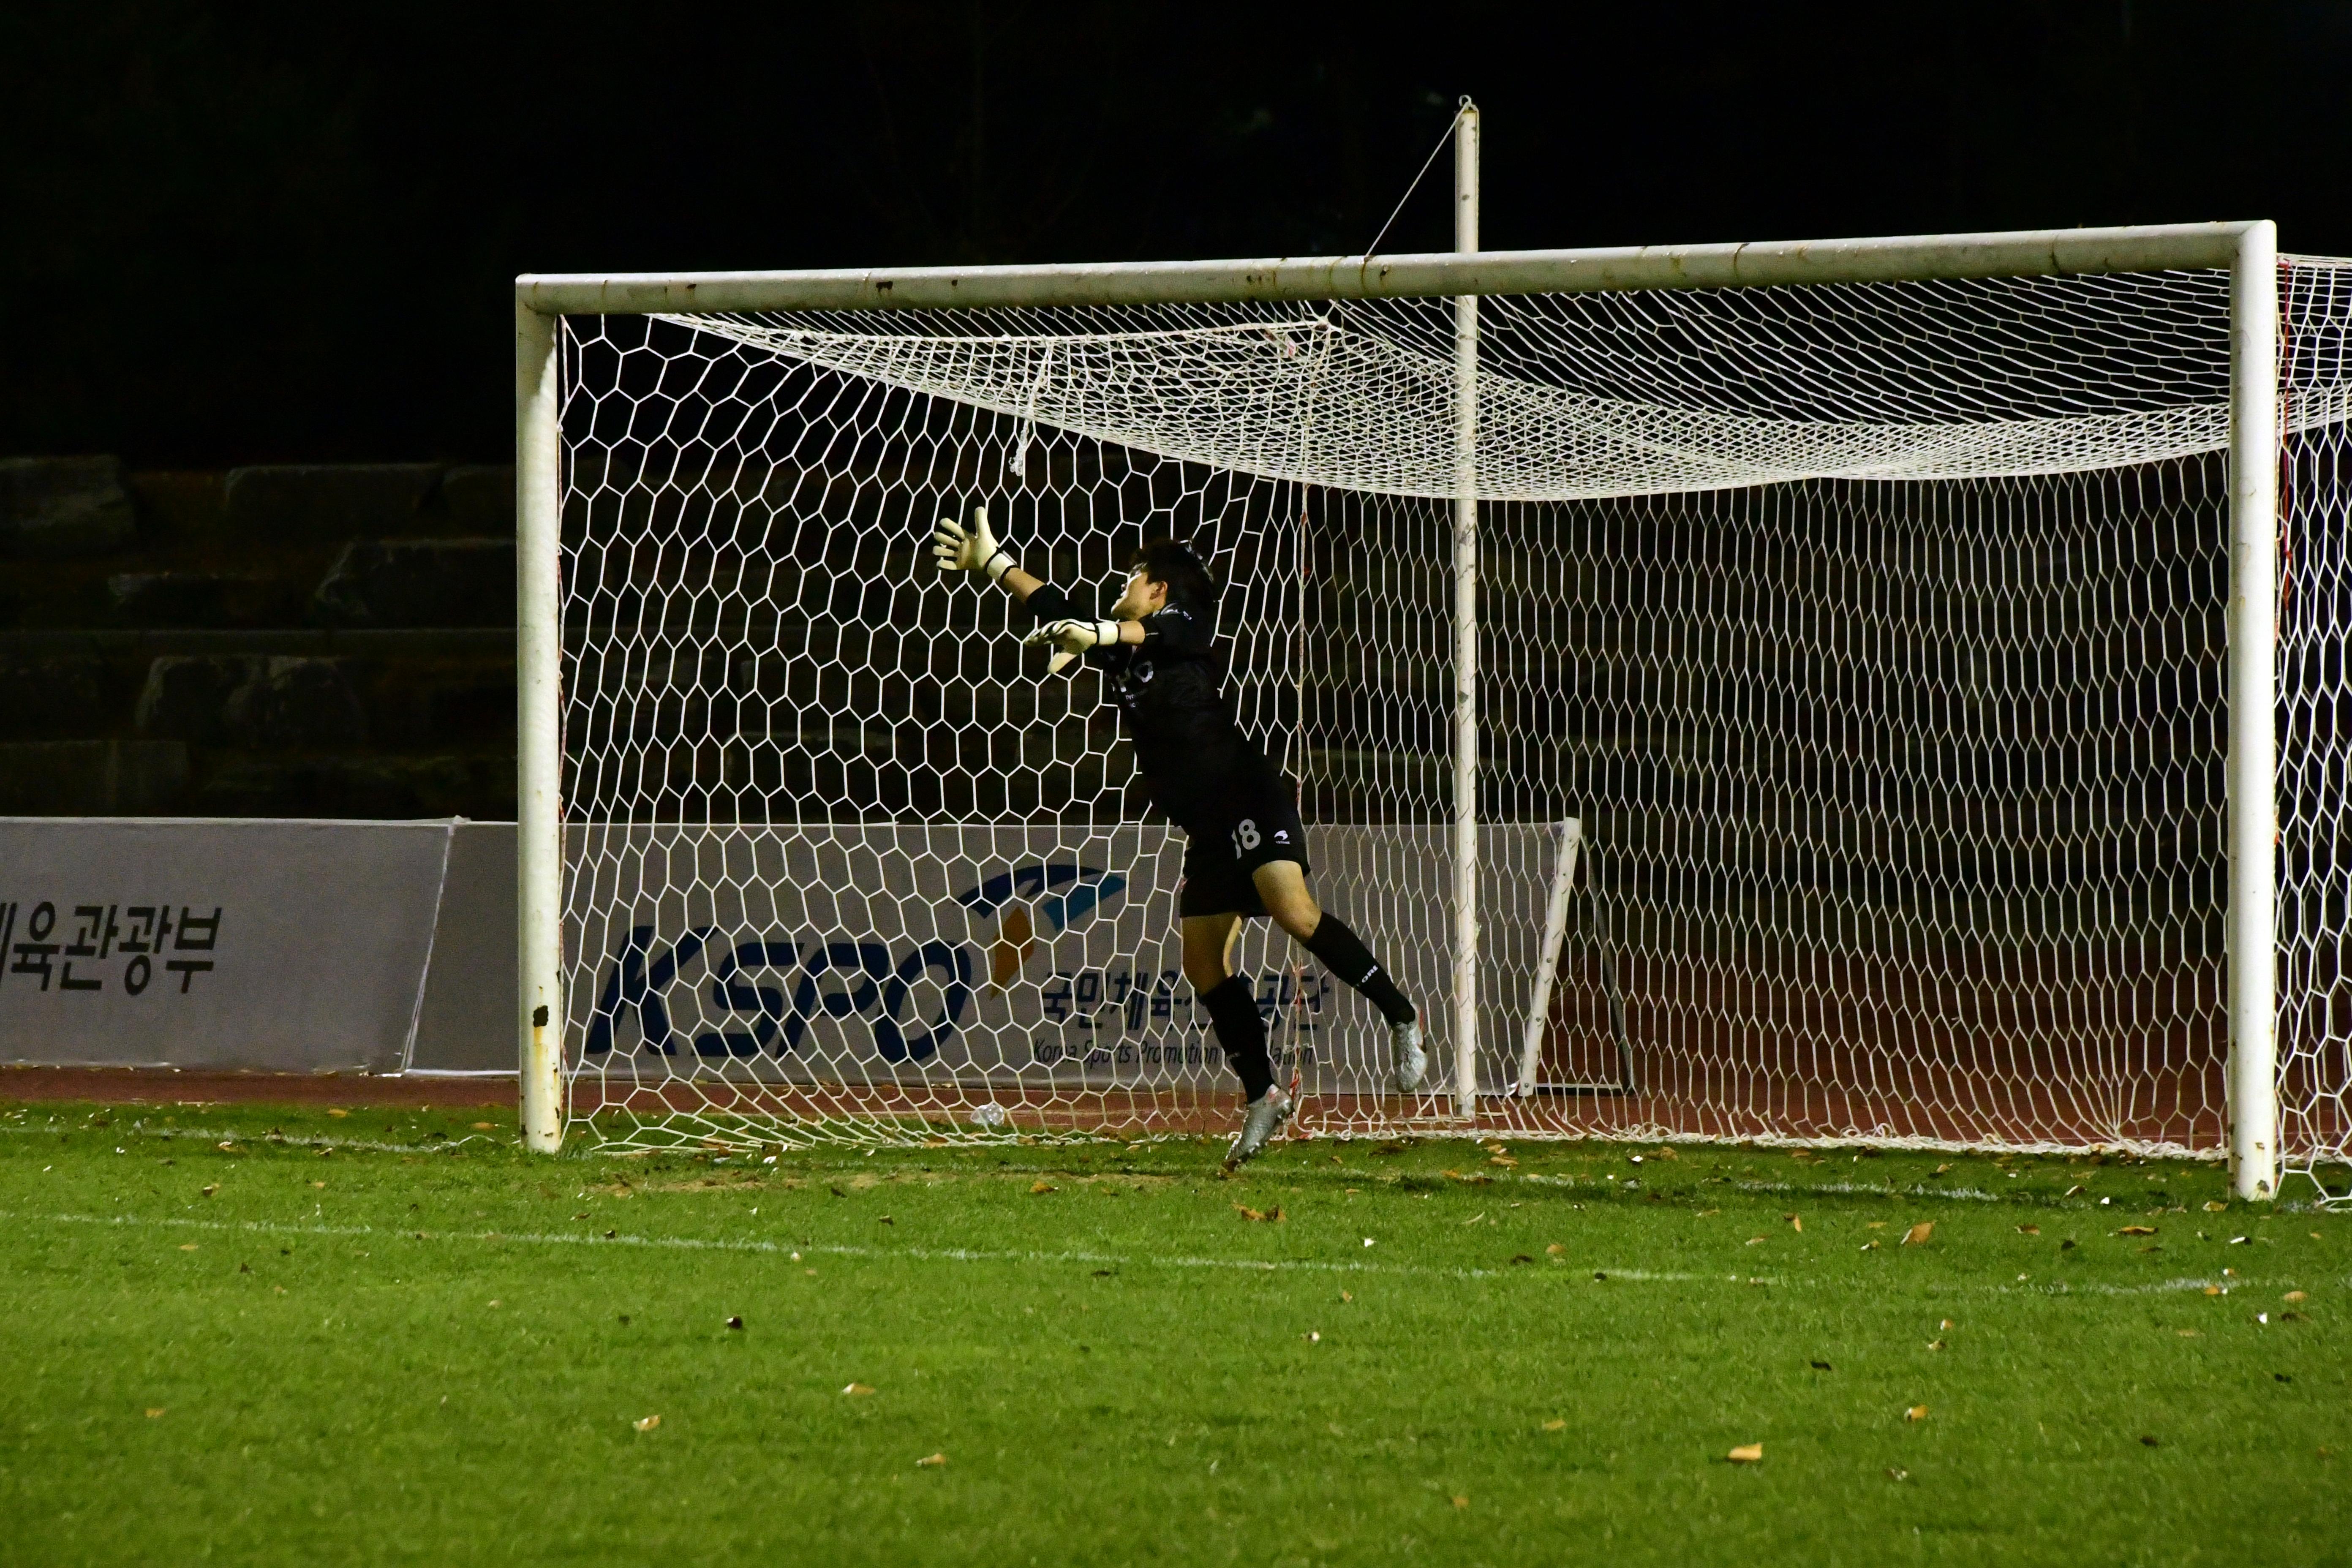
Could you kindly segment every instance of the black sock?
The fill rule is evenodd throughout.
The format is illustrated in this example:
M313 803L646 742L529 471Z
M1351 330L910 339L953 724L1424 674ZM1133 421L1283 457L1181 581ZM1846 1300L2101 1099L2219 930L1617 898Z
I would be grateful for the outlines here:
M1354 933L1343 921L1327 912L1304 945L1335 974L1367 997L1391 1024L1413 1021L1418 1014Z
M1200 995L1200 1001L1209 1011L1218 1040L1234 1071L1240 1077L1248 1100L1255 1102L1273 1084L1274 1073L1267 1048L1264 1025L1250 984L1237 976L1230 976Z

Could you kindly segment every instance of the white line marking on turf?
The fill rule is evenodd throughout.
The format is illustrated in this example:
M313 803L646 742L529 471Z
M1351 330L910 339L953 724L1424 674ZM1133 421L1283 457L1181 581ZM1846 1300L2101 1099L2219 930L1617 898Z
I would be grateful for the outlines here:
M379 1152L433 1153L455 1150L466 1144L480 1142L502 1144L513 1142L475 1133L426 1143L408 1144L322 1135L290 1135L280 1132L254 1133L223 1130L131 1127L121 1131L135 1137L190 1140L217 1144L225 1141L245 1146L351 1149ZM59 1132L58 1127L15 1122L0 1125L0 1131ZM100 1131L83 1126L63 1129L64 1132Z
M768 1240L523 1232L415 1231L361 1226L303 1225L260 1221L209 1221L174 1217L67 1214L26 1215L0 1212L0 1222L189 1229L217 1233L447 1240L553 1246L626 1247L685 1251L726 1251L781 1256L795 1253L879 1259L899 1258L959 1262L1060 1263L1237 1270L1246 1272L1307 1272L1444 1277L1480 1279L1498 1277L1504 1270L1470 1268L1452 1268L1302 1259L1256 1259L1119 1255L1096 1252L919 1247L883 1248L845 1244L781 1243ZM1715 1275L1602 1268L1609 1279L1656 1282L1697 1282L1714 1279ZM1751 1283L1779 1283L1759 1279Z
M750 1239L481 1231L416 1232L369 1226L70 1214L26 1215L0 1212L0 1222L189 1229L207 1232L396 1239L422 1235L422 1239L730 1252L788 1257L794 1253L862 1258L976 1263L1058 1263L1238 1270L1245 1272L1308 1272L1484 1279L1503 1276L1507 1270L1286 1259L1279 1260L1121 1255L1097 1252L920 1247L882 1248L846 1244L786 1243ZM2184 1277L2137 1285L2056 1281L2045 1284L1945 1282L1933 1288L2053 1298L2077 1295L2126 1297L2200 1292L2218 1286L2226 1295L2294 1281ZM1579 1266L1562 1278L1581 1279L1589 1273L1632 1282L1691 1283L1720 1282L1750 1287L1835 1289L1845 1285L1882 1289L1883 1281L1860 1279L1839 1280Z

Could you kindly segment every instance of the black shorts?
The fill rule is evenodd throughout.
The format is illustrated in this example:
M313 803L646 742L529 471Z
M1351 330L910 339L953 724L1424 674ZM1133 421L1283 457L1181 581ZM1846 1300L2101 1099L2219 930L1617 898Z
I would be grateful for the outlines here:
M1273 861L1290 861L1308 871L1305 831L1297 806L1297 788L1289 780L1269 768L1250 771L1232 782L1214 800L1190 810L1177 819L1188 836L1178 905L1181 917L1233 913L1256 917L1266 913L1251 876L1258 867Z

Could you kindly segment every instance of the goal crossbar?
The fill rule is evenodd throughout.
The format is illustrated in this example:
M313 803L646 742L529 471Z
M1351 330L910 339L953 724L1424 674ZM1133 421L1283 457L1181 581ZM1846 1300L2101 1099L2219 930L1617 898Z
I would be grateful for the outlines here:
M1162 263L732 272L522 275L516 281L519 673L520 1036L523 1123L530 1146L552 1151L562 1139L562 895L561 563L562 458L557 321L563 316L1067 307L1496 296L2193 270L2227 270L2231 276L2229 509L2226 978L2230 1152L2236 1191L2251 1198L2276 1194L2278 1154L2274 1024L2274 686L2279 409L2278 276L2274 225L2262 221L1768 243Z
M2231 268L2250 235L2274 232L2267 220L1980 234L1676 246L1170 262L772 271L521 275L515 285L520 307L549 315L1088 306L1413 298L2089 274Z

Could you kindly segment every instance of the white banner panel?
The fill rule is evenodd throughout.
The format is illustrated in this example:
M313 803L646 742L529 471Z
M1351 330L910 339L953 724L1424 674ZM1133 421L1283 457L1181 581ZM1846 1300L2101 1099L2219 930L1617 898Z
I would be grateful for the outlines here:
M0 818L0 1062L65 1066L166 1066L299 1071L400 1069L413 1040L451 837L447 823Z
M1226 1086L1227 1068L1181 970L1175 910L1184 837L1167 826L790 825L762 827L651 826L573 829L571 835L571 1061L611 1085L719 1078L813 1083L958 1081L1136 1087ZM1444 1000L1451 877L1443 826L1310 828L1311 887L1364 938L1421 1007L1438 1062L1450 1062ZM1247 925L1235 964L1255 988L1279 1061L1320 1091L1369 1088L1387 1068L1386 1029L1372 1008L1264 920ZM1558 835L1534 824L1483 830L1482 1079L1504 1082L1531 987Z

